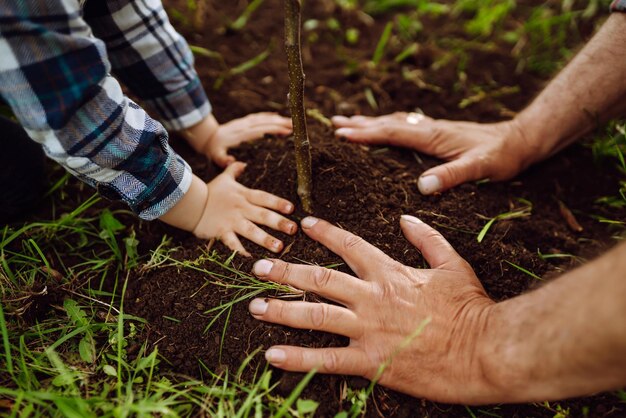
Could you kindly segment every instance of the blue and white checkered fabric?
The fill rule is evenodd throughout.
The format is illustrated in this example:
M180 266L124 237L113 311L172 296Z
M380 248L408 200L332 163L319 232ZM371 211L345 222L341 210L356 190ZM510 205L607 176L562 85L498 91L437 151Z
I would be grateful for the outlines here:
M193 66L193 56L187 44L171 25L160 2L156 0L87 0L82 10L77 0L24 0L0 2L0 92L32 139L40 143L48 156L64 166L69 172L96 188L106 197L113 200L123 200L143 219L151 220L163 215L180 200L189 187L192 176L190 166L168 145L168 135L163 125L150 117L142 108L125 96L118 81L122 82L148 106L168 129L183 129L198 123L211 112L210 106Z

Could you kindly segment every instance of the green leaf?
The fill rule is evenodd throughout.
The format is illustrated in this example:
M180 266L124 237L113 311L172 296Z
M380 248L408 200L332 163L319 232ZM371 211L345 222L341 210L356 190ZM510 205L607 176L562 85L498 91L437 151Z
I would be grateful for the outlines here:
M121 231L125 228L123 224L115 218L111 211L106 209L100 214L100 228L111 233L112 237L117 232Z
M478 243L481 243L489 230L493 224L497 219L498 218L491 218L487 223L480 232L477 238Z
M137 266L138 262L138 256L139 258L137 247L138 249L139 242L136 238L135 230L133 230L128 238L124 238L124 242L127 258L127 268L132 268Z
M95 359L95 345L93 339L90 335L86 335L79 341L79 353L82 360L88 363L94 363Z
M66 299L64 302L64 308L70 319L75 326L79 327L87 325L86 316L85 312L80 308L75 300L71 299Z
M296 403L298 413L303 415L306 414L310 414L314 413L317 409L319 405L319 403L315 401L311 400L308 400L298 399Z
M115 368L113 366L109 365L104 365L103 368L104 373L108 375L113 377L117 377L117 372Z
M76 380L76 376L70 372L66 371L58 375L52 380L52 384L57 387L66 386L70 385Z

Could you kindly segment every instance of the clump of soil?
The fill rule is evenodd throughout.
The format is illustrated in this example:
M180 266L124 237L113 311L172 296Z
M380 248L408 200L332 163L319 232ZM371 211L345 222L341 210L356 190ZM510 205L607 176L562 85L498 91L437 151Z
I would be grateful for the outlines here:
M310 119L314 180L314 214L361 236L400 262L417 267L425 266L421 254L401 236L399 216L412 213L438 229L473 267L490 296L499 302L539 285L539 281L513 267L510 262L547 279L576 266L576 259L542 259L538 254L567 253L590 259L612 245L612 231L589 215L594 214L624 220L624 213L612 211L595 203L599 197L615 194L618 175L609 164L595 165L589 149L577 145L506 183L466 184L440 195L425 197L419 194L416 183L421 172L439 162L409 150L390 148L373 148L348 143L334 137L332 129ZM212 370L235 370L255 348L281 344L322 347L347 345L346 337L261 323L249 316L246 302L234 306L225 334L223 318L205 332L212 317L204 312L232 298L232 292L212 283L212 279L192 270L168 267L137 274L129 283L126 310L148 320L148 340L159 348L175 372L202 378L201 362ZM427 114L439 117L492 121L524 106L540 87L540 80L530 74L515 75L516 63L507 49L472 52L467 75L476 85L485 82L522 86L518 96L485 100L469 108L460 109L458 104L470 89L457 88L458 76L453 65L435 73L426 73L434 61L443 53L435 43L426 42L408 65L424 71L429 85L441 86L441 92L423 88L399 76L401 69L388 62L388 71L381 74L363 70L346 78L333 40L321 41L308 47L306 65L309 107L315 107L328 116L337 113L373 113L362 91L368 86L380 97L379 113L412 109L418 104ZM227 80L223 89L211 96L218 119L225 120L274 107L284 111L287 79L284 55L275 49L269 59L244 75ZM297 203L292 143L287 139L267 138L232 151L237 158L249 164L240 180L244 185L273 193ZM274 33L283 9L279 1L267 1L243 33L223 34L207 29L203 34L187 33L191 42L221 51L227 59L252 56L272 38L279 45L282 33ZM370 416L468 416L465 408L422 401L380 387L375 389L367 411ZM321 402L319 416L331 416L347 404L341 396L343 386L364 387L363 379L340 376L316 376L302 395ZM160 224L141 225L137 236L144 250L155 247L165 232L184 248L174 256L192 261L202 255L206 244ZM323 265L341 262L336 255L299 233L295 237L279 236L289 249L281 258L291 262L310 262ZM626 413L624 406L611 394L560 403L578 411L582 405L590 408L590 416L619 416ZM481 244L475 238L488 218L510 210L522 198L532 202L532 216L496 223ZM501 416L554 416L554 412L535 405L499 406ZM368 28L353 54L367 56L385 24L381 20ZM208 181L217 170L180 144L176 144L198 174ZM311 4L310 17L321 19L337 14L342 23L360 25L353 15ZM274 376L279 382L278 392L286 396L303 376L276 370ZM206 28L217 27L226 15L237 16L236 6L227 4L207 18ZM256 258L273 256L246 241L245 246L255 254L253 260L236 257L233 264L247 272ZM559 211L559 200L576 214L584 231L574 233ZM444 36L459 30L440 20L424 20L424 32L434 31ZM199 60L200 74L209 92L217 73ZM214 246L227 258L229 252L218 243ZM305 215L299 208L293 217L297 221ZM220 272L219 267L207 264L209 270Z

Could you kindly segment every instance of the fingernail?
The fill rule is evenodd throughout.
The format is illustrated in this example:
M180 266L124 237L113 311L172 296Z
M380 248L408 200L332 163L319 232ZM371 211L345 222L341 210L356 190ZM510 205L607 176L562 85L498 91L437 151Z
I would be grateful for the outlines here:
M272 247L275 251L279 251L282 247L282 242L280 241L275 240L272 245Z
M293 211L294 208L292 204L290 203L285 205L285 211L289 213Z
M259 260L254 264L253 269L253 273L257 276L265 276L269 275L273 267L273 263L271 261L267 260Z
M338 136L349 136L353 134L354 130L350 128L340 128L335 131L335 134Z
M305 217L301 222L302 227L305 229L309 229L313 227L316 223L320 220L314 217Z
M257 299L252 300L249 305L249 312L254 315L264 315L266 312L269 306L266 300L257 298Z
M266 351L265 356L266 360L271 363L275 364L276 363L281 363L285 361L286 359L286 354L284 350L272 348Z
M438 177L434 175L429 175L419 178L418 183L418 187L421 193L425 195L429 195L439 191L441 188L441 183Z
M419 219L419 218L409 215L401 215L401 219L407 222L414 224L421 224L424 222Z

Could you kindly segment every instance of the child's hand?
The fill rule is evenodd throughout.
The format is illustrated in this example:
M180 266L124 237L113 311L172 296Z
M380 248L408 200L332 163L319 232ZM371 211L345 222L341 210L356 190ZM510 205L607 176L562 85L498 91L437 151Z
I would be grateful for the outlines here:
M234 180L245 170L245 164L239 162L230 165L223 173L207 184L208 196L205 207L199 222L193 231L197 237L207 239L217 237L230 248L246 256L250 256L236 235L240 235L273 252L280 252L283 248L283 243L267 233L255 224L260 224L285 233L291 235L297 231L297 224L274 212L278 211L284 214L290 214L295 207L288 201L263 191L249 189Z
M203 154L220 166L224 167L235 162L235 158L227 154L228 149L245 142L261 138L266 134L281 135L289 135L292 131L292 120L281 116L275 113L255 113L220 125L211 114L198 124L184 131L183 134L194 149L198 152Z

